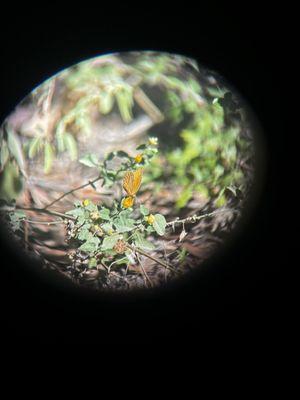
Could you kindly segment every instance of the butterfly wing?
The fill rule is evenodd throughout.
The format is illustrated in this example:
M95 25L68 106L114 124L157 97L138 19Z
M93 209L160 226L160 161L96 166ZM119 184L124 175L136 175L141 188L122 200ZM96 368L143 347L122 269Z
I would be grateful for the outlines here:
M134 173L130 171L127 171L124 176L123 181L123 187L125 191L126 191L129 196L133 196L134 194L133 189L134 177Z
M142 180L142 168L139 169L133 172L131 171L127 171L124 176L123 181L123 187L129 196L134 196L140 188Z
M134 172L133 175L133 194L136 194L139 189L141 185L142 179L142 168L140 168Z

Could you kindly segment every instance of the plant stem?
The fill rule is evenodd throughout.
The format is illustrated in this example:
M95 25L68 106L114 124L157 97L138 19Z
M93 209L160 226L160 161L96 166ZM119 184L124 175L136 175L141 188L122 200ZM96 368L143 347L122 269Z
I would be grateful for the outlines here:
M46 221L40 221L25 219L24 222L27 222L32 224L47 225L52 225L64 223L64 221L60 220L48 222Z
M93 187L93 184L103 178L100 176L98 176L98 177L92 180L90 180L86 183L68 191L64 193L56 199L44 207L45 210L68 195L72 194L73 193L90 185Z
M166 226L173 226L174 228L174 225L179 223L181 224L190 223L194 223L204 218L209 217L222 212L227 211L229 210L227 209L219 209L221 210L216 210L210 213L205 214L201 215L194 215L190 217L188 217L184 219L176 219L172 221L168 222L167 222Z
M52 211L42 208L26 207L16 206L16 209L27 211L33 211L42 213L46 214L60 217L64 219L76 220L76 217L74 217L70 215L64 214L56 211ZM12 211L14 210L13 208Z
M146 280L146 282L147 280L152 288L153 286L153 284L147 273L139 256L138 257L138 253L137 256L142 272Z
M100 266L101 264L106 270L109 276L109 274L110 274L119 278L123 279L128 285L129 287L129 283L128 281L124 276L120 275L117 273L113 271L110 271L110 268L106 266L103 262L100 262Z
M162 122L164 118L164 117L160 110L156 106L149 98L144 92L143 90L138 87L136 87L133 93L134 98L141 108L148 114L152 121L156 123Z
M179 272L175 269L166 263L150 255L142 250L135 247L134 248L131 246L127 244L127 247L133 251L139 253L156 262L161 265L177 274L179 274Z

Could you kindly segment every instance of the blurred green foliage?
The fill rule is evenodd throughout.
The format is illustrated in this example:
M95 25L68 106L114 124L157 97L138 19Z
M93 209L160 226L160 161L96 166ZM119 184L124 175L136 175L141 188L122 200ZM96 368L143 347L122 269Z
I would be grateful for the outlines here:
M235 125L229 126L225 126L224 119L224 110L218 101L208 102L200 107L194 107L194 100L186 101L181 101L176 108L170 107L171 119L175 114L175 119L178 124L178 116L185 113L192 114L192 121L187 128L180 131L181 145L166 152L166 159L171 169L171 174L174 184L180 185L184 188L177 200L176 204L178 208L184 207L188 201L192 198L194 193L198 192L206 199L215 198L217 207L222 205L226 202L225 193L225 188L230 185L235 185L239 186L243 181L243 175L238 164L238 145L243 141L240 137L240 127Z
M160 236L164 236L167 223L163 215L159 214L151 215L149 209L135 200L130 207L124 206L121 198L113 201L112 205L108 208L102 205L96 205L87 198L83 202L77 201L74 209L67 211L66 215L72 215L75 219L74 223L70 228L68 235L68 240L73 242L76 247L88 255L89 259L89 268L95 268L100 262L105 265L109 265L109 269L112 265L121 263L129 264L133 246L138 249L143 250L154 250L155 246L148 239L152 234L156 234ZM124 176L124 172L129 170L134 171L142 166L145 167L150 165L152 159L157 152L156 144L152 146L150 142L139 146L136 150L143 148L143 160L138 162L123 151L116 151L108 154L106 158L103 162L99 162L96 155L92 154L88 154L79 161L91 168L97 168L101 176L110 178L104 179L103 186L107 188L118 182ZM119 168L114 170L108 169L109 162L115 158L121 158L121 164ZM150 214L152 219L149 220Z
M10 130L1 140L1 170L3 174L0 187L2 197L16 196L17 192L13 183L19 170L21 174L26 174L24 164L24 151L31 160L39 156L44 158L44 173L50 173L58 152L67 152L71 160L78 160L77 136L96 134L92 129L92 119L96 109L99 115L106 115L118 110L125 125L134 119L135 88L139 87L152 94L156 91L159 102L158 106L164 114L166 128L172 135L167 137L172 145L161 148L159 156L153 159L152 167L145 175L145 182L155 181L159 189L159 182L168 182L180 189L180 194L176 201L177 208L183 208L195 193L200 193L204 199L214 199L216 207L226 203L226 187L241 188L243 181L243 175L239 165L240 154L246 149L247 145L241 137L242 121L228 118L226 102L227 90L215 81L207 79L206 72L201 74L193 61L181 56L136 52L129 56L109 55L81 63L64 71L47 81L32 93L39 98L38 104L44 104L41 100L46 101L52 79L59 81L61 95L67 105L53 127L53 134L36 131L30 139L26 138L21 143L16 134ZM161 134L157 133L154 128L154 133L161 139Z
M226 188L242 188L244 179L243 173L239 165L239 160L245 153L249 146L241 136L241 131L243 127L242 119L226 121L227 110L225 101L228 97L227 89L216 83L199 84L193 73L181 79L168 75L174 71L173 59L162 57L156 67L153 58L146 55L147 61L139 62L139 67L145 68L155 76L154 83L164 83L166 100L163 111L173 126L175 131L176 126L188 123L179 131L180 143L175 138L169 137L170 143L179 143L175 146L167 146L163 156L164 160L157 158L153 161L153 166L146 179L172 183L177 187L181 188L180 193L176 201L176 208L184 208L195 193L200 193L205 200L215 199L215 206L220 207L226 203Z
M26 177L24 153L23 153L21 144L18 137L15 132L4 124L1 128L0 133L0 144L1 148L0 155L0 199L10 201L17 198L20 194L23 188L23 183L22 176Z

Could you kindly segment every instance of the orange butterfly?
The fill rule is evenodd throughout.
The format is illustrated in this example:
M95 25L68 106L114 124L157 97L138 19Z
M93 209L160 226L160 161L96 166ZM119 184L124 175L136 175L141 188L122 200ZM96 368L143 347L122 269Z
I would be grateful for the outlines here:
M123 181L123 187L126 192L128 196L123 201L123 205L126 209L127 208L132 206L134 202L134 198L139 189L141 185L142 179L142 172L143 170L144 169L140 168L133 172L131 171L127 171L124 176Z

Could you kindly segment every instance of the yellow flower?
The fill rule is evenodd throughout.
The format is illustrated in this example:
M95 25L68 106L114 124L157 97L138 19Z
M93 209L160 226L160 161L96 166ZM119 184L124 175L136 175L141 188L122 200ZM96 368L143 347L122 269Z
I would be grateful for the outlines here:
M154 137L150 137L148 141L149 144L153 146L157 146L158 142L158 138Z
M154 223L155 219L154 215L150 214L149 216L145 217L146 222L151 225Z
M90 204L90 200L86 199L83 201L83 206L85 206L85 207L89 205Z
M141 153L137 155L136 156L134 159L136 163L141 163L143 159L143 154Z
M133 206L134 202L134 198L131 196L127 196L129 197L125 197L122 201L122 206L125 208L129 208Z

